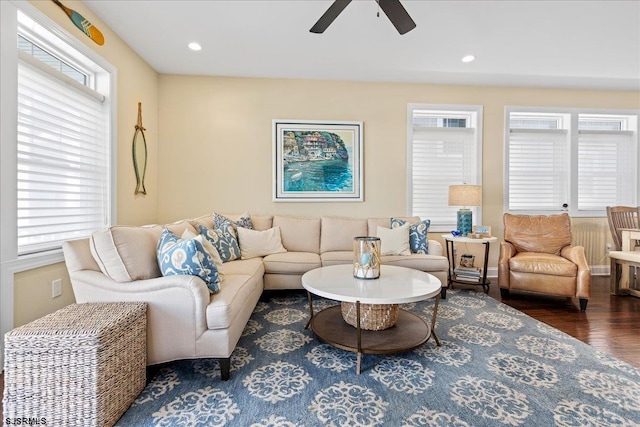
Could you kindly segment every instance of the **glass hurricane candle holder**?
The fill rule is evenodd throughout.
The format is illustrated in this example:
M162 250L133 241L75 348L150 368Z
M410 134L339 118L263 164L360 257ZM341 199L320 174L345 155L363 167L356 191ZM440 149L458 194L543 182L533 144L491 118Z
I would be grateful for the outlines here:
M360 279L376 279L380 277L380 267L381 263L380 259L381 243L380 238L376 237L355 237L353 243L353 251L354 255L353 264L353 276Z

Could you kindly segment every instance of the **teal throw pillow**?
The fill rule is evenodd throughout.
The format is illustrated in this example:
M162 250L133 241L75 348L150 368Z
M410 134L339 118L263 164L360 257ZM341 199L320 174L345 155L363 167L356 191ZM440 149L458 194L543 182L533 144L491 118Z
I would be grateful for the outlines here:
M224 223L227 222L231 223L233 225L234 229L239 226L244 228L253 229L252 219L248 213L242 213L237 221L233 221L226 217L217 213L213 213L214 228L218 229L221 228Z
M198 232L202 235L209 241L210 241L218 252L223 263L234 260L239 259L241 254L236 233L233 226L229 221L223 222L219 228L210 229L202 225L198 224Z
M221 279L216 266L215 261L205 248L202 240L204 236L199 236L189 239L181 239L170 231L166 227L161 235L157 245L157 258L159 266L163 276L180 275L192 275L200 277L206 284L211 293L217 293L220 288L220 283Z
M430 226L430 220L427 219L411 225L409 234L410 242L410 248L412 253L424 254L428 254L428 230ZM407 223L407 221L395 218L391 218L391 228L397 228Z

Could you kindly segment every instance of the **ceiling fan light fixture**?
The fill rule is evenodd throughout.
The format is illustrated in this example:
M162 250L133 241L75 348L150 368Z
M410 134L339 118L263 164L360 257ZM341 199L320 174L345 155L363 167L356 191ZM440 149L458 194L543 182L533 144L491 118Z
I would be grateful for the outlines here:
M462 62L467 63L474 61L476 59L474 55L466 55L462 59L461 58Z
M192 42L188 44L189 49L193 50L194 51L200 51L202 48L200 44L196 42Z
M398 32L402 35L410 31L416 27L416 24L402 5L399 0L375 0L381 10L382 9ZM328 27L353 0L335 0L331 5L314 25L309 32L320 34L324 32ZM377 16L380 16L378 11Z

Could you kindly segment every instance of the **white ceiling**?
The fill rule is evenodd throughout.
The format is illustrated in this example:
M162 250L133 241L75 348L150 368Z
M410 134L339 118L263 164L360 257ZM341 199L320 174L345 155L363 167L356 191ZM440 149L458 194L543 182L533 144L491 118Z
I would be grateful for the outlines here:
M378 5L374 0L354 0L322 35L308 31L334 0L127 0L84 0L85 4L159 73L176 74L428 83L640 90L640 0L499 1L401 0L418 26L405 35L399 35L382 11L377 18ZM196 53L188 49L187 43L198 41L204 49ZM472 53L477 59L470 63L461 63L461 57Z

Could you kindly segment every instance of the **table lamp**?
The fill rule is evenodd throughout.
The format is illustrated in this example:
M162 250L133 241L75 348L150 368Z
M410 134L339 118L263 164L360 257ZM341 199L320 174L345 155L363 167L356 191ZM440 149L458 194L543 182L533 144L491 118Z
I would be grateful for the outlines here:
M482 197L482 189L480 185L453 185L449 186L449 191L448 206L462 206L462 208L457 211L457 228L461 235L462 236L466 236L472 232L472 211L467 207L472 206L480 206Z

